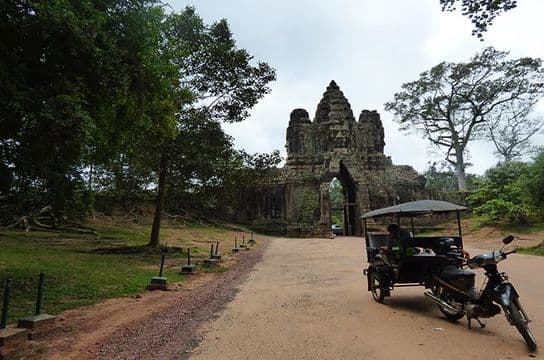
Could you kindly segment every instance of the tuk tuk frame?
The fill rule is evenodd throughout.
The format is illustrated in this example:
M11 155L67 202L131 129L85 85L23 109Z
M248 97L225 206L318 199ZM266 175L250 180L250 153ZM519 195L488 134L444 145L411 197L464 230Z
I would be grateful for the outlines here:
M445 259L440 248L445 240L461 249L463 248L460 212L469 208L448 202L433 200L418 200L420 201L409 202L368 212L361 216L366 247L367 259L369 266L362 273L368 277L368 290L372 292L374 299L379 302L383 302L384 298L390 296L390 291L396 287L419 286L430 288L432 284L431 280L433 271L443 265ZM400 218L410 218L411 236L409 240L401 241L401 248L405 251L409 248L421 247L432 250L433 255L426 254L402 257L394 264L385 260L380 246L375 244L371 240L372 235L368 230L367 219L386 217L395 217L400 226ZM435 236L417 237L415 232L414 217L436 214L446 214L452 212L456 213L458 232L458 236ZM375 234L383 238L385 234Z

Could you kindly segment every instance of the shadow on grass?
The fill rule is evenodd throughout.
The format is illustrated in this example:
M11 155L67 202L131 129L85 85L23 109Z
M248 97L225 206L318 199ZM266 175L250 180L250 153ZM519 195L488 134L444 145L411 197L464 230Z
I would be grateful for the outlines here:
M159 255L165 253L169 257L178 257L183 255L187 253L187 250L188 249L176 246L168 247L152 247L145 245L135 245L131 246L108 246L96 248L89 250L84 250L80 252L101 254L124 255L131 255L135 254L142 255Z

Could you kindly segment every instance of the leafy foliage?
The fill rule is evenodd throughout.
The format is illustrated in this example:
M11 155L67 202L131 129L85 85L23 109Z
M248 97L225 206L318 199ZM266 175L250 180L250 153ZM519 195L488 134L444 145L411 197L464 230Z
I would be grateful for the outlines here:
M517 7L517 0L440 0L443 11L456 11L458 5L461 5L461 14L469 17L474 26L472 34L483 40L483 35L492 24L495 18L501 14Z
M394 100L385 104L385 108L393 113L402 130L420 132L435 146L445 151L445 160L455 168L458 180L458 188L462 191L466 189L466 178L465 174L467 145L471 140L481 137L490 118L498 109L508 106L519 108L534 104L544 93L544 73L540 59L524 58L512 60L505 59L509 53L499 51L489 47L478 53L468 63L452 63L442 62L431 69L422 73L418 80L403 84L402 91L394 95Z
M304 224L310 225L315 223L316 214L316 210L318 207L319 200L317 194L313 192L309 191L302 191L297 195L296 210L297 218L297 222Z
M19 0L3 2L0 8L2 33L14 35L0 39L0 45L3 55L0 61L0 71L2 79L0 107L1 118L0 143L3 165L10 173L11 186L7 192L13 203L21 204L23 211L36 203L51 204L58 215L66 215L65 207L77 204L81 198L78 194L84 191L83 170L86 166L99 164L108 169L111 160L136 151L135 146L145 139L160 138L170 136L174 127L172 112L174 105L170 90L173 78L165 76L164 69L171 67L159 52L161 22L165 15L156 1L144 0L94 2L89 0L74 2L60 0L44 1ZM41 195L37 198L27 197L35 190Z
M0 215L2 222L12 222L13 218L51 204L59 218L82 217L92 209L95 199L112 207L114 202L128 208L142 199L149 200L157 183L174 190L167 210L181 211L199 204L202 209L218 208L219 216L235 211L236 185L250 178L248 174L264 176L267 161L277 161L279 153L254 158L233 149L232 140L221 128L221 122L244 121L250 108L270 90L267 84L275 78L274 70L265 62L255 62L248 51L237 47L226 19L207 25L190 6L178 13L165 11L163 3L157 0L66 1L62 0L16 0L0 3L0 29L5 36L0 39L0 96L0 196L3 200Z
M449 192L457 192L457 178L455 172L447 167L445 169L439 167L435 162L424 172L424 176L426 180L425 188L432 191L448 193ZM467 176L467 189L474 189L474 182L478 179L478 175L468 173Z
M505 164L501 164L494 168L489 169L482 180L477 183L478 189L466 198L476 214L485 215L489 216L492 220L501 220L516 223L525 223L529 220L531 213L528 201L529 200L526 188L527 179L530 172L530 165L519 162L510 162Z
M529 174L526 183L529 196L529 200L533 207L537 211L539 215L544 217L544 150L541 150L539 154L536 157L534 163L529 170Z
M519 160L522 156L532 151L531 138L540 132L544 127L544 119L540 116L533 115L531 112L533 104L521 104L521 107L508 106L504 106L498 109L493 115L492 120L488 122L485 138L493 143L495 147L495 153L501 157L501 161L506 162L514 160Z

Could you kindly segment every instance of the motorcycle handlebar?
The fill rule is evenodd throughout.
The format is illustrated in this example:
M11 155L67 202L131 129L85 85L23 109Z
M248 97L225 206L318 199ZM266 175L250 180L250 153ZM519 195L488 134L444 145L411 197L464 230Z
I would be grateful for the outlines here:
M503 257L507 258L505 257L508 255L514 253L516 253L516 250L515 249L507 252L505 252L503 253Z

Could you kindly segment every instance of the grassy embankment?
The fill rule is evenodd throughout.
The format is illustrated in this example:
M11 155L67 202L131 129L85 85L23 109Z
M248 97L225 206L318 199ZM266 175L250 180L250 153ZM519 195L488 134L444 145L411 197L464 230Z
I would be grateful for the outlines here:
M0 230L0 301L3 297L5 279L12 278L12 299L9 314L10 323L19 318L33 314L38 275L43 270L46 275L45 295L43 308L46 313L56 314L64 310L92 304L104 299L134 295L143 292L151 277L157 275L160 262L160 249L148 249L144 247L149 238L150 224L132 224L100 221L87 224L98 232L99 236L69 232L57 232ZM186 248L190 246L192 255L197 258L208 257L211 242L220 241L220 252L232 248L234 234L232 229L214 226L188 224L184 225L164 224L161 230L161 242L168 245L167 260L164 273L170 283L183 282L185 277L179 274L180 265L185 262Z
M513 242L519 253L534 255L544 256L544 223L522 224L513 225L501 223L482 216L476 216L471 214L467 214L462 217L461 222L463 236L465 240L472 238L471 240L492 242L496 245L500 246L501 239L510 234L524 240ZM441 236L445 234L453 234L457 233L457 220L453 217L448 220L438 224L428 225L420 227L416 226L418 236ZM403 227L410 228L404 222ZM531 243L534 246L526 246Z
M504 236L511 234L520 237L530 237L537 241L537 245L533 246L517 248L517 252L531 255L544 256L544 222L540 223L524 224L505 224L492 221L485 217L476 216L472 216L467 220L470 224L471 231L476 231L479 229L486 227L491 228L495 228Z

